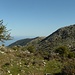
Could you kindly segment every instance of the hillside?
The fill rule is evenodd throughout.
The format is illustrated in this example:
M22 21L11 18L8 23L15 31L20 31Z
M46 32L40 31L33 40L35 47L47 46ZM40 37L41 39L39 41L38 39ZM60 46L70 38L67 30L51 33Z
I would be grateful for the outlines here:
M70 50L75 48L73 47L75 47L75 25L71 25L71 26L64 27L59 29L47 37L46 38L44 37L38 37L30 39L26 39L20 40L16 42L9 46L13 46L11 47L5 47L4 45L0 46L0 75L75 75L75 51L73 50L74 51Z
M68 26L60 28L47 37L42 37L30 38L19 40L9 45L9 47L14 46L18 46L18 45L23 46L27 45L25 46L32 45L37 47L37 49L44 50L51 50L51 51L56 49L57 47L62 46L67 46L71 49L73 49L75 46L75 25L72 25Z
M15 42L9 45L9 47L20 45L23 46L25 45L32 40L34 39L26 38L28 39L22 39Z
M45 38L43 37L36 37L34 38L28 38L19 40L9 45L8 47L16 46L20 45L18 46L23 46L32 44L35 45L41 41L41 40Z
M75 46L75 23L74 25L70 25L70 26L63 27L57 30L47 37L40 42L39 45L40 48L46 50L52 50L60 46L68 46L70 48L74 48Z
M57 55L55 58L51 57L50 58L52 59L48 60L44 59L44 57L42 57L42 56L39 52L37 53L36 51L34 52L33 53L28 50L24 47L17 47L9 48L2 46L0 46L0 75L47 75L47 74L51 75L49 74L54 75L74 75L75 70L73 66L74 66L75 66L75 64L73 64L75 61L74 59L72 61L72 58L74 58L75 58L75 55L74 57L70 58L70 59L66 57L64 57L66 58L62 60L60 56L59 55L57 59ZM70 69L68 68L71 67L68 65L72 65L72 67ZM69 72L64 72L66 71L65 70L67 71ZM69 71L67 70L69 69L70 70ZM67 68L64 67L69 67ZM67 62L66 60L67 58ZM71 64L70 62L71 60ZM74 72L71 72L72 71Z

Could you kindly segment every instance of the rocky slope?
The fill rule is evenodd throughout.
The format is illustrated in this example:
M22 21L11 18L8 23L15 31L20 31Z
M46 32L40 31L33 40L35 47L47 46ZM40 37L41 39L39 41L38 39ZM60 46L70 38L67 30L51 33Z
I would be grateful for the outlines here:
M9 44L9 47L14 46L21 45L19 46L23 46L27 45L25 46L29 45L33 45L37 47L37 49L44 50L53 50L60 46L67 46L71 49L74 49L75 45L75 24L73 25L72 25L60 28L47 37L45 38L46 37L41 37L31 38L19 40L14 43L13 42L10 46Z
M44 39L40 42L39 47L44 50L52 50L58 47L59 46L68 46L70 48L74 48L75 46L75 23L74 25L70 25L70 26L63 27L59 29Z

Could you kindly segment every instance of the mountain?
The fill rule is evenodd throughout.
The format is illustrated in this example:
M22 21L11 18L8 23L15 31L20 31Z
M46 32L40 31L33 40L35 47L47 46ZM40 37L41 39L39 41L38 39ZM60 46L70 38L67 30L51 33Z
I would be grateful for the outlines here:
M59 29L47 37L42 37L30 38L19 40L9 46L14 46L12 47L5 47L4 45L0 46L0 75L75 75L75 51L74 51L75 49L73 51L71 50L70 49L75 48L75 29L75 25L69 25L71 26L64 27ZM69 50L66 46L67 46L70 48ZM17 46L17 45L21 45L22 46ZM54 51L52 50L57 49Z
M9 47L16 46L21 45L19 46L31 45L35 45L36 44L44 38L45 37L36 37L34 38L28 38L19 40L9 45Z
M47 37L40 42L39 44L39 48L43 50L53 50L58 47L61 46L68 46L70 48L74 48L75 46L75 24L73 25L72 25L60 28Z
M9 45L9 47L14 46L20 45L21 46L29 45L33 45L37 47L37 49L44 50L53 50L60 46L67 46L72 49L73 48L75 47L75 24L73 25L72 25L60 28L47 37L42 37L30 38L19 40Z
M38 46L40 42L41 41L46 37L38 37L36 38L35 38L26 44L26 46L32 45L33 46Z

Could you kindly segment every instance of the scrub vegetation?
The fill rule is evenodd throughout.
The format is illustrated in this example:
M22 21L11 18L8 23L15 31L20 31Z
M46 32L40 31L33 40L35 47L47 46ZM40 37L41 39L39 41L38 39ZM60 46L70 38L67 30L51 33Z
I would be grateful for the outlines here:
M45 38L46 37L38 37L34 39L28 40L29 39L25 40L27 39L21 41L20 39L19 45L18 43L11 46L11 45L7 47L3 45L1 46L0 47L0 75L75 75L75 47L74 49L75 45L74 43L75 39L74 37L75 33L74 34L75 28L74 30L75 25L71 25L73 26L70 26L58 29L58 30L49 36ZM8 31L4 25L3 24L3 20L1 20L0 23L0 41L9 40L11 37L8 32ZM23 44L24 42L24 46ZM20 43L21 42L21 45Z

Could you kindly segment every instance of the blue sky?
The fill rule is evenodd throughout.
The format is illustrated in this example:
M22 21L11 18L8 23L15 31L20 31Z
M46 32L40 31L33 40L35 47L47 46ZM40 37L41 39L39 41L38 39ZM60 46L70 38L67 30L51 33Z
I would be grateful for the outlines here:
M11 35L14 36L20 36L18 37L24 36L22 37L29 36L47 36L49 35L56 30L61 27L63 27L67 25L75 24L75 0L0 0L0 19L3 19L4 20L4 24L7 24L7 29L12 29L11 31Z

